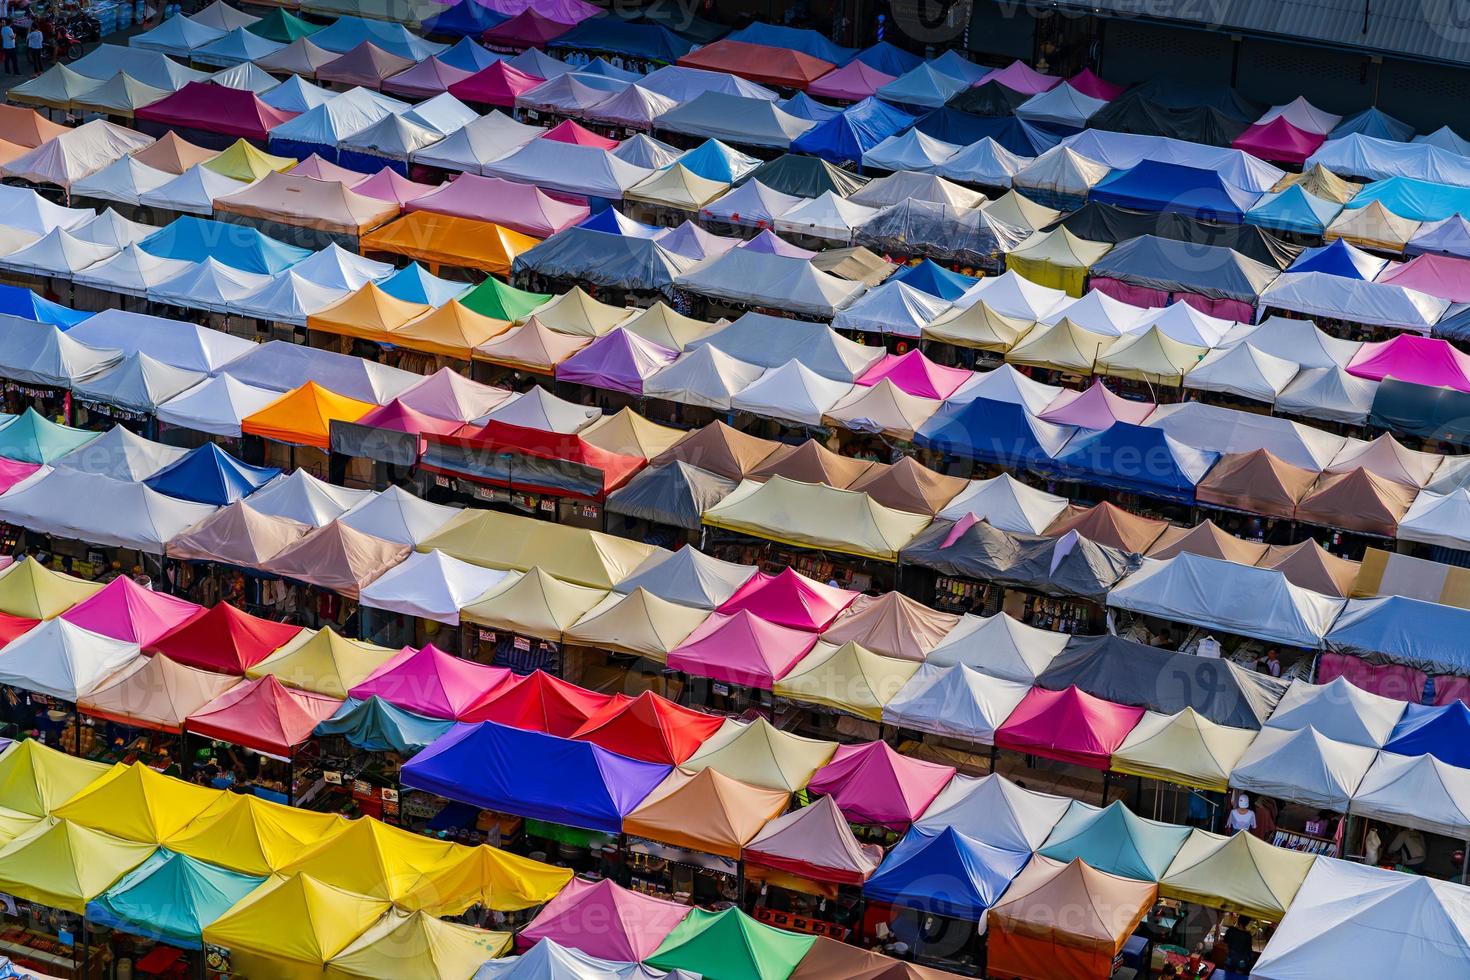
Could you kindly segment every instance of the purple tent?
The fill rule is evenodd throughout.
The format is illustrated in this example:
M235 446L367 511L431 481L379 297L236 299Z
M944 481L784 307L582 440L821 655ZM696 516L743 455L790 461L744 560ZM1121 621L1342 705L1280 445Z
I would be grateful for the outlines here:
M793 258L812 258L816 253L799 247L784 240L769 229L765 229L753 238L736 246L754 252L778 255Z
M994 81L1016 92L1028 95L1036 95L1050 90L1062 82L1061 78L1040 73L1017 59L1003 69L996 69L985 75L976 85Z
M557 365L555 375L557 380L574 382L641 396L646 379L673 362L678 356L676 352L620 328L615 328Z

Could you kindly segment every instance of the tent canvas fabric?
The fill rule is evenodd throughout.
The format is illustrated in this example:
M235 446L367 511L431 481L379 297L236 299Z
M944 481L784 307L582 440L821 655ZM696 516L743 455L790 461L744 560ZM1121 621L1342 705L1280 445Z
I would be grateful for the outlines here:
M551 676L540 670L527 675L515 675L467 712L466 721L487 721L519 729L542 732L560 737L569 737L583 727L587 721L622 698L597 693Z
M331 718L319 723L314 733L318 736L342 736L352 747L365 751L387 751L409 756L426 747L453 728L452 721L436 719L406 711L378 698L371 698L365 701L348 698Z
M995 742L999 747L1025 752L1093 768L1106 769L1113 753L1143 715L1143 709L1114 704L1092 696L1073 687L1060 691L1032 690L997 730Z
M608 879L593 883L574 877L518 934L517 939L522 949L546 940L579 950L591 956L626 962L640 961L651 955L671 932L689 913L689 907L623 888Z
M1029 853L1003 850L970 838L950 827L931 835L912 829L890 852L879 869L862 887L868 899L932 914L963 919L978 919L999 899L1030 858Z
M1264 729L1243 755L1231 774L1230 786L1254 793L1287 798L1305 805L1345 813L1351 798L1376 757L1377 749L1333 740L1308 727L1291 730L1269 727Z
M1155 882L1165 873L1191 831L1186 827L1147 819L1134 815L1120 800L1100 808L1076 800L1057 824L1038 855L1064 864L1079 859L1096 870L1140 881Z
M724 723L681 768L692 771L707 768L714 768L732 778L755 785L795 792L808 784L814 773L830 760L837 747L835 743L793 735L777 729L762 718L749 723L727 718Z
M706 525L803 546L890 561L929 524L928 516L904 513L879 505L864 493L802 483L777 476L762 484L747 480L703 517ZM781 516L799 513L827 515L822 526L792 525Z
M695 909L670 933L654 954L645 960L646 965L666 970L687 970L698 975L723 977L729 980L778 980L789 975L815 942L815 937L801 936L759 923L735 907L718 913Z
M254 680L243 681L190 716L185 723L186 731L238 745L281 758L289 758L296 747L306 741L319 723L331 717L341 706L342 700L285 687L274 676L264 676Z
M883 709L883 722L903 728L925 732L981 745L995 744L996 732L1028 695L1031 688L1025 683L994 678L961 664L944 667L925 663Z
M1114 771L1164 780L1189 786L1223 792L1228 784L1229 774L1256 736L1254 728L1232 728L1217 724L1199 714L1191 707L1170 715L1148 711L1113 755L1111 767Z
M225 603L218 603L152 643L149 651L164 654L179 663L201 669L240 675L294 637L301 627L254 617Z
M770 821L785 811L789 802L789 794L783 790L753 786L731 778L709 767L692 774L676 769L622 820L624 833L683 848L738 860L743 848Z
M771 820L743 849L743 858L756 868L752 875L761 879L765 868L817 882L859 884L876 870L881 860L881 849L874 845L860 845L832 797L822 797L811 804Z
M362 700L378 697L401 708L434 718L459 719L485 699L511 676L508 670L475 663L447 654L430 644L416 651L406 648L402 656L386 665L349 692L351 697Z
M850 822L901 829L913 823L925 812L954 777L954 768L901 755L884 743L878 741L859 746L845 745L838 747L830 762L817 771L807 787L809 793L830 798Z
M182 948L199 948L202 925L216 919L261 884L264 879L214 867L189 857L161 849L151 858L124 876L104 894L87 904L87 917L106 927L121 929Z

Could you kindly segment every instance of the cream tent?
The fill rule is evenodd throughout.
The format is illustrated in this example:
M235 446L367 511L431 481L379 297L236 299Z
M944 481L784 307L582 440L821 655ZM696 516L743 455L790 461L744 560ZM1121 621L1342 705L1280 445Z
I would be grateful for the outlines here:
M675 553L659 552L650 560L616 583L616 591L626 594L640 588L654 596L682 605L712 610L725 602L756 573L756 566L731 563L713 557L688 544Z
M99 119L79 126L42 144L24 155L14 159L0 168L0 173L34 183L56 185L69 189L77 182L99 171L119 159L154 142L153 138Z
M1279 923L1317 859L1314 855L1274 847L1250 833L1239 833L1227 837L1195 828L1190 834L1159 882L1160 895Z
M1016 229L1019 237L1052 224L1062 217L1062 212L1046 206L1013 189L981 207L991 219Z
M996 678L962 664L945 666L925 662L898 694L882 710L883 723L983 745L993 744L996 731L1031 689L1030 683Z
M111 77L80 93L72 99L70 107L74 112L92 112L104 115L131 119L136 109L157 102L170 95L172 91L148 85L121 71Z
M81 628L61 619L51 619L43 622L9 643L0 654L0 683L74 703L94 691L141 655L137 645L109 637Z
M1340 238L1367 249L1402 255L1407 242L1420 230L1421 222L1398 216L1387 209L1381 201L1375 200L1363 207L1344 210L1325 230L1323 238L1329 242Z
M1184 377L1207 352L1207 348L1183 343L1170 337L1155 324L1141 332L1120 337L1097 357L1096 373L1156 384L1179 385Z
M775 684L774 694L792 701L834 709L876 722L882 720L883 708L919 669L919 663L878 655L850 640L840 645L821 642L789 673Z
M1399 827L1408 827L1465 841L1470 840L1470 770L1447 763L1432 755L1406 756L1386 751L1380 753L1354 794L1349 807L1350 813Z
M650 176L627 190L623 196L626 201L693 212L698 210L728 190L730 185L724 182L712 180L697 175L680 164L676 163L670 167L656 171Z
M1022 787L996 772L979 778L959 774L944 788L914 825L914 830L934 836L949 826L968 837L1005 850L1031 852L1039 849L1074 802L1066 797L1042 793Z
M703 516L705 525L757 536L799 547L807 547L896 562L899 551L931 522L927 516L910 514L884 507L863 493L795 481L776 476L763 483L747 480Z
M1061 371L1086 377L1094 373L1100 353L1115 343L1115 336L1085 329L1065 316L1055 324L1036 327L1006 353L1006 362L1016 365Z
M925 326L921 333L922 338L976 349L1003 352L1008 351L1035 326L1035 321L1025 317L1008 316L994 311L987 303L980 302L967 307L954 307Z
M568 292L558 295L533 311L533 316L541 321L548 328L567 335L588 338L601 336L627 320L630 314L628 309L600 302L589 295L578 285Z
M685 354L644 381L643 393L646 398L662 399L724 412L731 411L733 399L755 382L765 373L763 368L737 359L711 345L702 345Z
M938 513L938 519L958 521L970 514L1003 531L1027 534L1040 534L1066 512L1068 504L1066 499L1026 485L1006 473L992 478L973 480Z
M966 613L959 622L929 654L927 663L940 666L962 664L996 678L1029 684L1035 680L1065 648L1068 637L1063 634L1026 625L1003 612L987 618Z
M730 401L733 409L801 425L821 426L824 413L852 390L853 385L822 377L796 359L766 371L759 379L736 394Z
M1296 376L1301 368L1298 364L1266 353L1245 342L1229 348L1211 351L1192 368L1184 378L1183 386L1188 389L1221 393L1271 404Z
M563 642L565 631L606 597L607 591L562 581L534 566L522 575L509 577L489 594L462 608L460 618L480 625L558 642Z
M710 767L732 778L759 786L795 792L805 787L815 772L829 761L836 749L836 743L797 736L780 730L762 718L750 722L728 719L681 768L694 771Z
M214 208L216 213L230 214L249 219L299 226L329 233L357 237L398 216L398 206L356 193L338 182L272 171L256 182L215 197Z
M1265 724L1267 728L1293 730L1311 727L1325 737L1345 743L1378 749L1387 742L1405 710L1404 702L1364 691L1341 676L1325 684L1313 684L1301 679L1294 680Z
M684 641L709 615L707 610L678 604L659 597L641 587L625 593L614 592L607 595L565 632L567 642L666 662L669 651Z
M271 676L285 686L344 700L349 691L399 655L399 651L344 637L328 626L319 630L303 629L268 657L246 670L247 678Z
M960 616L935 610L895 590L877 597L861 596L840 613L822 635L824 641L834 644L857 642L865 649L886 656L916 662L923 661L931 649L957 625Z
M721 324L696 319L677 312L661 300L652 306L637 312L620 324L622 329L664 347L677 351L682 350L694 341L715 331Z
M1073 209L1080 205L1094 186L1105 178L1111 171L1107 165L1082 155L1069 147L1059 145L1044 152L1015 173L1012 178L1012 186L1040 202Z
M361 590L360 602L364 607L387 610L407 616L428 619L454 626L459 625L459 610L499 586L512 573L480 567L448 556L438 551L414 554Z
M1231 773L1230 785L1235 788L1341 813L1347 812L1350 801L1377 755L1377 749L1332 740L1310 727L1289 730L1267 727L1262 730Z
M1190 787L1222 792L1227 788L1230 773L1257 735L1255 731L1222 726L1200 715L1190 707L1174 714L1164 714L1148 711L1112 755L1111 768L1116 772L1147 777Z
M858 432L879 433L901 441L912 441L916 431L938 411L942 404L940 400L914 395L902 390L886 377L873 386L855 386L825 411L823 420Z
M1323 471L1327 473L1347 473L1360 468L1388 480L1416 489L1422 488L1429 483L1445 458L1442 454L1411 450L1401 444L1388 432L1369 442L1350 438Z

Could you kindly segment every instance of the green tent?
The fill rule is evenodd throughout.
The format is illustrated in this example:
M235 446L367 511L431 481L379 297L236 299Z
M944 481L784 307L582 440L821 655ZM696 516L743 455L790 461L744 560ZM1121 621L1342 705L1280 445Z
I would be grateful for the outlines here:
M87 905L87 917L92 922L181 948L200 949L202 929L261 884L265 879L227 870L166 849L159 849L152 857L124 876L111 888Z
M670 933L646 963L651 966L666 970L682 969L701 975L707 980L786 980L816 941L814 936L803 936L759 923L734 907L715 913L696 908Z
M1117 876L1155 883L1162 877L1189 835L1190 828L1151 820L1135 815L1119 800L1102 809L1075 800L1037 853L1065 864L1079 857L1093 868Z
M552 299L552 295L534 293L516 289L491 276L460 299L461 304L477 313L496 319L515 322L529 316L532 312Z
M321 25L311 23L281 8L275 8L259 20L248 26L246 30L260 37L286 44L310 35L321 29Z
M25 412L0 428L0 457L21 462L48 464L99 437L103 433L73 428L50 421L30 407Z

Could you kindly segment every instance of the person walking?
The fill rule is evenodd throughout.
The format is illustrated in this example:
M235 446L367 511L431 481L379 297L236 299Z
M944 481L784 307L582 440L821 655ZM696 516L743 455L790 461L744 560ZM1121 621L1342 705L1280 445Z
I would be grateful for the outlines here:
M19 75L16 32L14 27L8 19L0 23L0 51L3 51L3 65L0 65L0 71L8 75Z
M33 76L38 76L43 68L43 50L44 36L38 25L33 23L26 37L28 59Z

